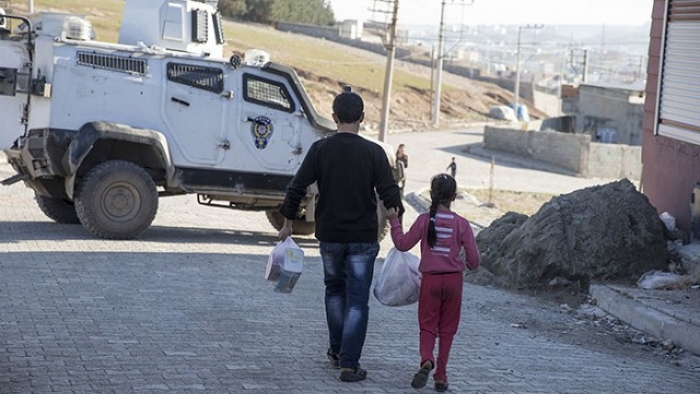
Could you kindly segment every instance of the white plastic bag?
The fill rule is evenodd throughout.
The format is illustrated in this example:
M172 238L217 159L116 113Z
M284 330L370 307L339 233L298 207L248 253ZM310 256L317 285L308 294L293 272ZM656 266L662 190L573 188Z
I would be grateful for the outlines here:
M694 282L692 276L688 275L680 275L669 272L655 270L644 273L638 281L637 286L643 289L665 289L669 290L676 289L685 289L691 286Z
M421 275L419 271L419 258L408 252L401 252L393 247L389 252L384 262L373 291L374 295L381 304L388 306L402 306L409 305L418 301L421 281Z
M293 241L291 237L287 237L285 240L280 242L274 247L269 256L265 276L268 281L277 281L280 275L281 269L285 259L285 253L286 249L300 249L298 245Z
M286 293L291 293L303 271L304 254L303 250L296 247L286 247L277 285L275 291Z

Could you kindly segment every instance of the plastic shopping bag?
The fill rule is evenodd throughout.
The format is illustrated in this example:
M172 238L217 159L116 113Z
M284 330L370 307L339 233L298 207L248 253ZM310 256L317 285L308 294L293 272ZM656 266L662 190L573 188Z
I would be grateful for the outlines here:
M421 275L419 271L419 258L408 252L401 252L393 247L389 252L384 262L373 291L374 295L381 304L388 306L402 306L409 305L418 301L421 279Z
M278 281L274 291L285 293L291 293L303 271L304 251L297 247L287 247L285 249L284 258L282 263Z
M287 237L285 240L280 242L274 247L269 256L265 274L265 278L269 281L276 281L279 279L281 270L284 263L286 249L300 249L298 245L293 241L291 237Z

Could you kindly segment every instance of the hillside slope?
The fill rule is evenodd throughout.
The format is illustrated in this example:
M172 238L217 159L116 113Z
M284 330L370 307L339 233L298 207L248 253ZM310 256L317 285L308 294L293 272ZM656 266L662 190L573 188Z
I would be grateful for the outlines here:
M265 26L227 22L227 53L254 48L264 49L270 53L273 60L293 65L304 82L317 108L321 113L330 114L331 100L344 84L350 84L364 97L367 104L366 123L372 130L377 128L381 118L383 87L386 57L366 51L321 39L283 32ZM494 105L506 105L512 101L513 93L494 84L477 81L443 72L443 84L441 104L441 126L447 126L451 124L491 120L488 116L489 108ZM423 129L431 127L432 92L430 88L431 68L396 60L391 104L390 121L391 129Z

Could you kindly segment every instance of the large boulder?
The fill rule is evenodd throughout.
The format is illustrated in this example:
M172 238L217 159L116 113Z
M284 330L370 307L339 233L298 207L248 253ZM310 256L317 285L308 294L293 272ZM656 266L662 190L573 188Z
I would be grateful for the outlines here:
M593 279L625 279L636 280L643 273L653 269L661 269L667 265L669 257L664 234L664 226L655 209L644 195L637 191L629 180L625 179L601 186L591 187L553 198L531 217L510 212L494 222L478 234L477 242L482 255L482 265L492 273L504 279L513 286L522 287L539 286L556 277L582 281Z

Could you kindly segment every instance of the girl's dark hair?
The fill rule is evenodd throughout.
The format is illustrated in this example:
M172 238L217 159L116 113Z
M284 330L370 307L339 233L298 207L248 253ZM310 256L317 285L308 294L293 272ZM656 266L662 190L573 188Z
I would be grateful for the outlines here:
M434 247L437 240L437 236L435 228L435 218L438 205L443 204L441 205L449 206L455 196L457 185L455 179L451 176L445 173L434 176L431 180L431 188L430 193L432 202L430 208L430 220L428 228L427 239L428 243L431 248Z

